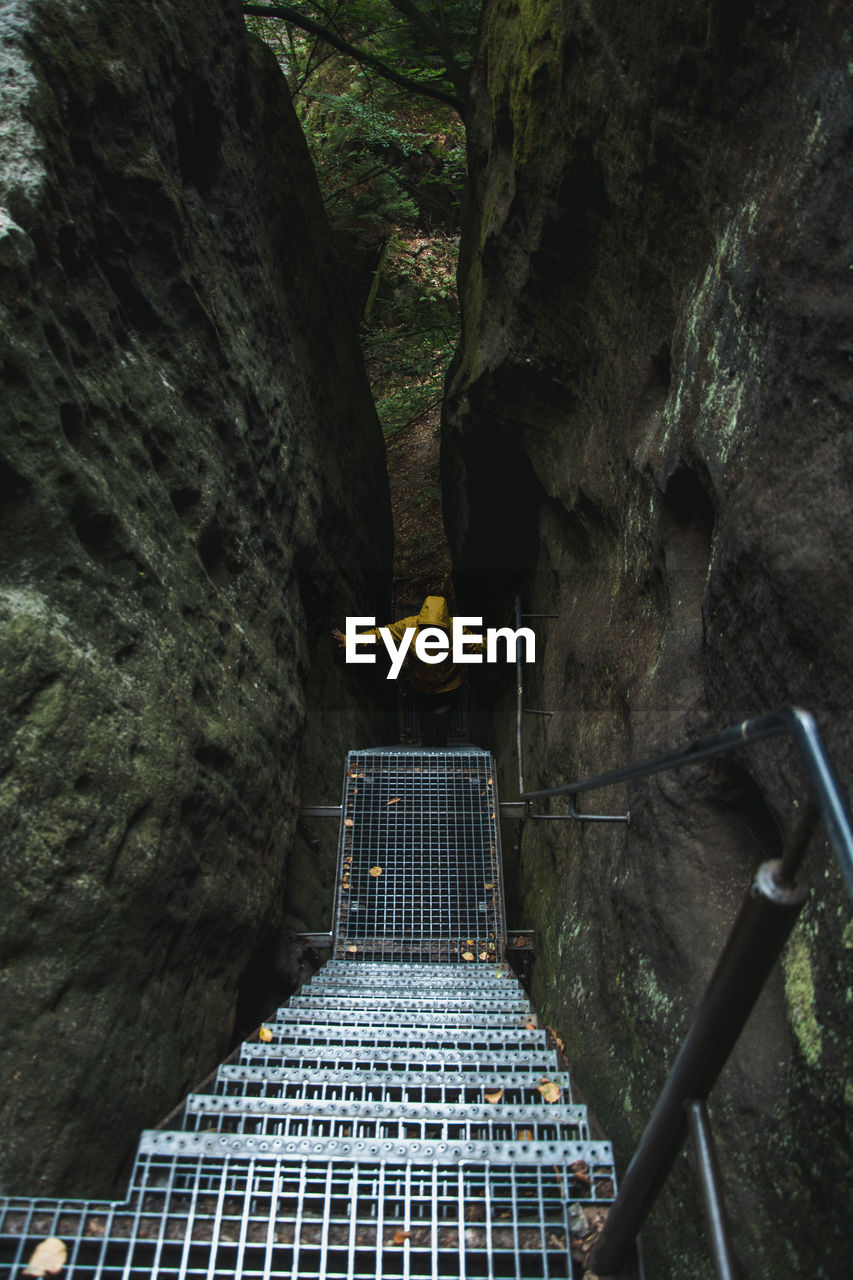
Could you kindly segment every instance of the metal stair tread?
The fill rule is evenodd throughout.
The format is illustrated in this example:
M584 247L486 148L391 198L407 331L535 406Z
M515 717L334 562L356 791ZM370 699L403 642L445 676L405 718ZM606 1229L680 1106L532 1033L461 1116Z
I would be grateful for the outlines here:
M446 1014L431 1012L414 1012L396 1011L391 1019L380 1011L353 1011L345 1009L333 1010L334 1018L329 1017L327 1011L306 1010L283 1008L276 1011L264 1024L269 1027L323 1025L341 1027L352 1026L369 1027L373 1026L412 1027L440 1026L469 1031L478 1027L492 1027L523 1028L527 1020L533 1020L539 1026L536 1014L531 1010L525 1012L462 1014L454 1011L452 1021L448 1022ZM318 1012L323 1015L318 1019Z
M374 1161L414 1163L419 1161L455 1164L470 1161L519 1165L569 1165L582 1161L592 1171L600 1165L612 1183L612 1147L609 1141L491 1141L449 1142L408 1139L284 1138L238 1134L202 1134L179 1130L155 1130L143 1130L138 1147L139 1156L180 1154L184 1158L194 1155L210 1157L243 1157L279 1160L298 1159L329 1161ZM596 1182L592 1177L589 1185L591 1193ZM576 1198L595 1199L594 1194Z
M328 1096L329 1092L354 1091L380 1093L382 1101L391 1095L420 1094L427 1100L444 1101L447 1093L462 1093L466 1098L474 1094L477 1101L485 1101L485 1094L500 1091L508 1103L513 1096L536 1105L548 1106L537 1087L545 1080L558 1085L565 1102L571 1102L571 1085L568 1072L560 1071L544 1073L540 1070L518 1069L511 1071L454 1072L428 1073L416 1071L375 1072L369 1071L348 1071L337 1068L299 1068L249 1064L226 1064L217 1069L214 1085L216 1093L234 1096L233 1091L242 1086L241 1097L249 1090L255 1091L254 1096L265 1096L262 1091L271 1087L280 1097L288 1088L292 1093L310 1091L316 1096Z
M189 1094L185 1101L186 1113L195 1115L239 1113L350 1118L403 1118L403 1122L422 1120L432 1123L470 1118L478 1120L497 1118L509 1122L588 1122L586 1105L573 1103L533 1104L480 1103L476 1104L387 1102L272 1098L230 1097L206 1093Z
M458 1070L465 1072L476 1069L477 1065L496 1064L487 1069L498 1072L506 1068L497 1061L508 1064L517 1063L547 1072L558 1069L556 1052L552 1050L507 1049L502 1053L497 1049L492 1051L470 1050L459 1051L412 1047L411 1052L404 1048L379 1046L376 1050L365 1047L341 1047L318 1045L312 1050L310 1046L295 1046L291 1049L270 1043L250 1042L241 1046L240 1061L282 1058L293 1061L295 1065L315 1063L345 1061L370 1063L378 1060L400 1063L411 1069L411 1063L422 1063L422 1070L436 1069L458 1063ZM393 1075L397 1068L390 1066L387 1071Z
M341 1047L354 1046L363 1043L400 1048L419 1045L428 1046L435 1041L442 1041L441 1045L431 1044L436 1048L485 1048L491 1045L498 1045L504 1048L538 1047L547 1048L548 1032L543 1028L505 1027L499 1029L442 1027L422 1028L407 1026L365 1027L361 1031L353 1024L281 1024L275 1022L266 1024L273 1037L269 1044L281 1046L310 1045L333 1045L335 1041L342 1041Z
M408 996L388 997L384 995L355 997L345 1002L348 1009L382 1009L392 1012L398 1009L406 1011L419 1010L441 1012L451 1012L457 1009L473 1012L488 1010L515 1012L527 1012L530 1003L523 997L497 998L477 998L466 993L457 998L444 996L414 997ZM293 996L289 1007L319 1010L341 1007L341 997Z

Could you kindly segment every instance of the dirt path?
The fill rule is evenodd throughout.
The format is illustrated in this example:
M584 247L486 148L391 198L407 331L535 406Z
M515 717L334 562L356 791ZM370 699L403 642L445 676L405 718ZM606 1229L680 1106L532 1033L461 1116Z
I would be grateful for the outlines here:
M450 595L452 590L450 554L443 527L439 467L439 433L440 407L434 406L387 442L387 456L395 539L394 571L395 612L399 614L401 606L419 606L426 594Z

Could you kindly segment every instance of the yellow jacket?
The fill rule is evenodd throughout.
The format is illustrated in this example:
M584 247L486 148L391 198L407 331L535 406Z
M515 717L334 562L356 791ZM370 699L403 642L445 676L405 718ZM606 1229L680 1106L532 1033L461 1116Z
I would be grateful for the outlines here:
M407 664L413 689L420 692L434 694L453 691L462 684L462 668L453 662L451 652L441 663L429 664L420 661L414 651L414 645L418 632L427 627L439 627L451 633L452 620L445 597L427 596L419 613L393 622L387 628L398 643L403 640L407 628L415 628L415 633L410 640ZM467 652L482 651L484 646L467 644ZM379 627L360 634L379 636Z

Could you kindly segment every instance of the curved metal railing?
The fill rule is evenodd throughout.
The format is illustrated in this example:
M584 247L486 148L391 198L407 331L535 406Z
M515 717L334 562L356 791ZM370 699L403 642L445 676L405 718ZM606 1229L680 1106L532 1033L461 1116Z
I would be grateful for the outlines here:
M569 797L572 816L577 816L576 801L579 795L712 758L773 737L788 736L798 748L809 791L779 859L762 863L750 888L613 1205L590 1265L604 1275L620 1270L630 1256L636 1238L689 1132L694 1144L715 1272L718 1280L732 1280L736 1272L718 1188L705 1103L781 951L808 894L796 881L798 869L818 820L822 820L848 890L853 898L853 824L843 791L813 716L805 709L790 707L731 726L716 734L643 761L546 790L524 791L521 796L530 817L534 801L561 796Z

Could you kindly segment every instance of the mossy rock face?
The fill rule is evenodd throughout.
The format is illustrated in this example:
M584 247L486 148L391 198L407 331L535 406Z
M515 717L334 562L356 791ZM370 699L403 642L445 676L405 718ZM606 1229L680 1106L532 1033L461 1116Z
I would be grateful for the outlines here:
M525 705L554 715L524 717L524 776L531 790L583 777L796 701L814 710L845 779L853 778L849 626L853 602L849 409L853 397L849 258L837 228L848 227L853 185L847 150L852 122L849 16L833 6L711 7L491 0L485 6L474 86L469 216L462 247L463 343L449 381L443 440L443 471L459 608L503 623L514 590L522 589L527 611L560 616L538 624L537 662L525 674ZM626 1165L758 862L777 853L804 783L794 752L781 744L582 799L581 810L632 814L631 826L531 823L507 834L516 923L537 930L534 997L567 1046L579 1081ZM815 893L711 1101L738 1246L755 1271L832 1277L848 1267L844 1203L850 1140L850 905L821 832L809 860ZM708 1273L700 1210L686 1160L675 1171L644 1240L652 1271L681 1280ZM517 793L513 691L498 689L492 737L502 759L501 798Z
M382 442L350 320L338 291L334 259L308 155L273 56L245 36L239 5L182 0L146 5L143 31L134 7L105 1L42 0L3 8L0 101L4 122L0 233L4 416L0 450L0 824L4 871L0 999L4 1012L2 1064L3 1191L95 1194L121 1192L120 1173L142 1125L154 1123L223 1056L230 1039L238 980L252 954L282 919L299 798L299 751L315 804L314 782L343 768L316 731L303 743L311 681L318 679L357 746L388 737L337 660L327 631L347 612L384 612L390 568L390 519ZM295 888L308 900L313 869L300 863ZM325 885L329 869L316 864L313 879Z

